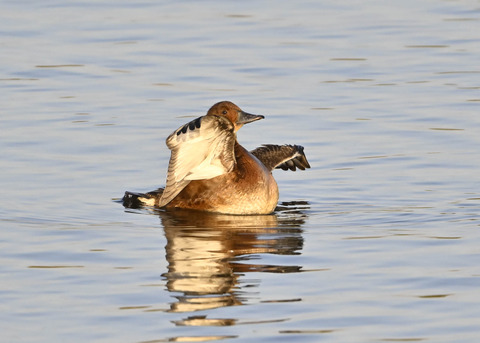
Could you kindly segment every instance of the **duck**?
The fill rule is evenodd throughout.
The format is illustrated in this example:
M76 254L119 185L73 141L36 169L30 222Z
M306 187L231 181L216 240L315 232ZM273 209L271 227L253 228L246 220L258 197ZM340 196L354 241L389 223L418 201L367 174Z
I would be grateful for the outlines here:
M135 208L147 206L169 210L177 209L202 211L238 215L272 214L277 206L279 196L278 186L272 174L273 169L278 169L295 171L310 168L303 146L287 144L283 145L265 144L251 151L244 148L237 140L237 131L245 125L266 118L262 115L246 113L231 101L222 101L213 105L204 116L199 117L183 125L168 136L165 143L171 152L165 187L147 193L125 192L123 199L123 205L128 208Z

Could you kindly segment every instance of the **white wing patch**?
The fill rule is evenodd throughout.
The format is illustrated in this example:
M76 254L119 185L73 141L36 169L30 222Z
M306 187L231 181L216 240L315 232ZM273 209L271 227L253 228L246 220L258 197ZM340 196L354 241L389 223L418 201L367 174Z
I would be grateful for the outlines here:
M235 135L233 131L233 124L226 118L215 116L204 116L198 118L175 131L167 138L166 143L171 152L171 156L168 170L166 186L159 203L160 207L165 206L193 180L209 179L230 172L234 167L236 163L234 153Z

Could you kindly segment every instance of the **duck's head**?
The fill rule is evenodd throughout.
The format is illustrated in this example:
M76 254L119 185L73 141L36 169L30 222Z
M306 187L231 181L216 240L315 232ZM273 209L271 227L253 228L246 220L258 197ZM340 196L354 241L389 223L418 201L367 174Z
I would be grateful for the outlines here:
M212 115L224 117L228 119L233 123L235 132L237 131L245 124L262 119L264 119L264 115L258 115L246 113L233 103L229 101L223 101L215 104L208 110L207 115Z

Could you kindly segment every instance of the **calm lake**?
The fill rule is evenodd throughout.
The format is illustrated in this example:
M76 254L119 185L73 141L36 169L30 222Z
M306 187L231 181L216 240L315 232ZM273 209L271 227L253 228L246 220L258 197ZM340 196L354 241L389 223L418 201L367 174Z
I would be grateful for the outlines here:
M480 340L480 8L479 0L371 1L128 1L5 1L0 2L0 190L0 341L5 342L237 342L476 342ZM231 100L247 112L265 115L265 119L241 128L237 140L249 150L265 144L302 144L312 168L305 171L274 171L280 190L279 208L272 216L238 216L126 209L118 201L125 191L148 191L164 185L170 153L165 144L166 136L190 120L206 113L209 107L220 100Z

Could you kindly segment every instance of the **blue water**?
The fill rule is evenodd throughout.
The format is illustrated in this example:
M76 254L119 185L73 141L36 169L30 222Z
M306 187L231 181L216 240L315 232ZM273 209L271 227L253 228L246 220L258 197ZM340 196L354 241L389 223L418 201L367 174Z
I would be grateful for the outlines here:
M0 220L0 328L4 342L124 342L211 341L220 339L237 342L477 342L480 338L480 115L480 15L477 1L433 1L291 2L186 2L66 1L29 2L5 1L0 4L1 175ZM231 100L248 112L262 114L267 118L239 130L238 141L250 150L264 143L303 145L312 168L306 171L274 173L280 188L280 207L274 215L244 217L126 210L117 201L125 190L148 191L164 185L169 153L163 141L170 133L220 100Z

